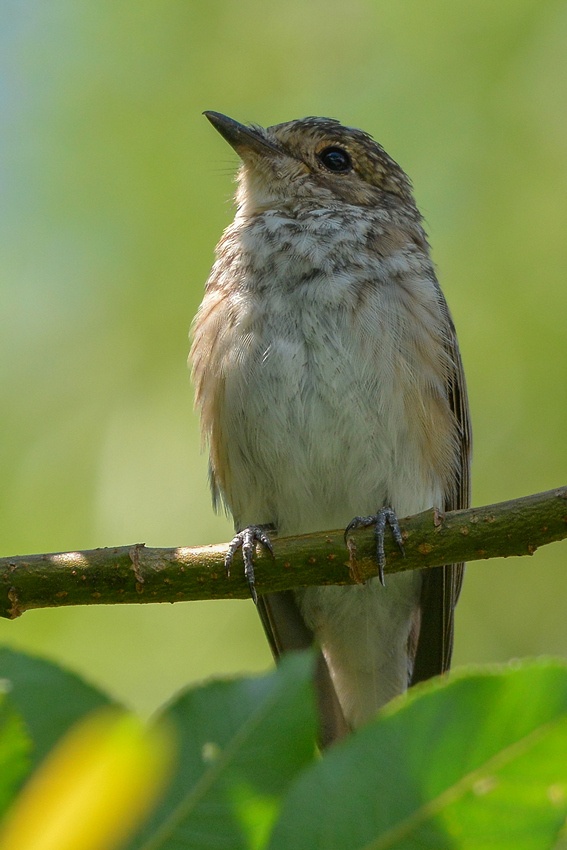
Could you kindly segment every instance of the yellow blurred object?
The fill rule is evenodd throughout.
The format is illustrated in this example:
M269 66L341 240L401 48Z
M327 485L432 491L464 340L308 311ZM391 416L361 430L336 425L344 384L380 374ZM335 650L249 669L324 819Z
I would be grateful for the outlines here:
M135 716L113 710L106 710L90 716L72 729L37 770L16 800L0 836L0 850L109 850L118 846L147 815L162 790L172 758L172 739L165 728L147 729Z

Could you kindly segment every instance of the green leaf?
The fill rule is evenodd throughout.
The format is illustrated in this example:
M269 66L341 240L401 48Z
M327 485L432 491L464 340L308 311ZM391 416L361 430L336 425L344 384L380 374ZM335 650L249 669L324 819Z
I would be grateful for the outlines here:
M378 715L377 719L336 747L294 783L287 796L269 846L270 850L387 850L419 850L423 848L471 850L549 850L567 815L567 665L546 660L489 671L466 671L447 679L433 680L401 698Z
M32 741L31 766L36 766L70 726L90 711L111 704L109 698L74 674L51 662L3 647L0 651L0 676L9 691L9 699L21 716Z
M4 693L0 693L0 817L11 802L19 785L29 770L29 752L31 748L31 742L25 730L24 723Z
M138 850L198 850L202 848L259 849L265 845L272 824L278 813L281 798L299 771L313 759L315 751L316 717L312 687L312 653L302 653L286 656L275 672L261 678L219 681L185 691L165 712L165 718L176 725L179 735L179 764L166 798L139 837L129 846Z

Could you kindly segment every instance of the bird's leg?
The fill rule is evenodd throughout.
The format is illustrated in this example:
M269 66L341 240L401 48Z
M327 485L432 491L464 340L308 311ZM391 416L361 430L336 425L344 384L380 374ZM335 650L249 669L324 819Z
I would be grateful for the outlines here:
M373 525L375 526L376 555L379 569L379 578L382 585L385 586L384 571L386 560L384 548L385 530L387 524L389 525L403 557L405 557L403 544L403 540L397 516L394 510L389 506L385 506L378 510L377 514L365 517L357 516L348 524L344 534L345 542L350 531L360 528L364 528Z
M230 576L230 572L235 552L239 549L242 549L245 575L248 583L252 599L257 605L257 594L255 588L254 563L254 555L255 543L258 542L267 548L274 558L274 553L270 539L265 530L275 530L274 525L268 524L266 525L251 525L238 532L234 537L230 543L226 554L224 563L227 576Z

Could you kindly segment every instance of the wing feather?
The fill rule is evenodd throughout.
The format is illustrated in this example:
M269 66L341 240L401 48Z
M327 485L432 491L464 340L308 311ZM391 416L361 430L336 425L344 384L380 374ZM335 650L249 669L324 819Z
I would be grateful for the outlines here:
M416 653L411 681L412 685L449 670L453 646L454 611L461 589L464 572L464 562L424 570L421 600L421 620ZM441 288L437 285L439 303L446 321L446 349L450 365L446 386L449 403L455 418L458 444L458 461L453 484L445 495L444 510L467 508L470 503L470 469L472 445L470 416L465 378L455 328Z

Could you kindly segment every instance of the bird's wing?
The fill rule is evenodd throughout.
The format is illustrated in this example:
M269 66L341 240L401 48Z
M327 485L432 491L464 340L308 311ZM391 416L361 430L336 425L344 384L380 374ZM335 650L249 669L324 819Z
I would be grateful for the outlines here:
M313 633L307 626L299 610L293 590L259 595L257 608L275 660L285 651L305 649L313 645L314 639ZM324 656L319 650L315 670L314 681L320 721L320 744L325 746L344 736L349 730L339 703Z
M461 588L464 571L464 563L429 569L423 571L423 583L420 603L421 617L418 642L411 680L412 685L449 670L453 645L454 610ZM464 373L455 330L444 296L438 286L439 303L446 319L446 347L452 367L447 377L447 396L456 421L458 445L458 464L453 488L445 495L444 510L467 508L470 502L470 467L472 446L470 417Z

